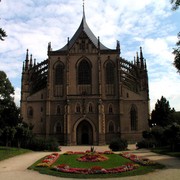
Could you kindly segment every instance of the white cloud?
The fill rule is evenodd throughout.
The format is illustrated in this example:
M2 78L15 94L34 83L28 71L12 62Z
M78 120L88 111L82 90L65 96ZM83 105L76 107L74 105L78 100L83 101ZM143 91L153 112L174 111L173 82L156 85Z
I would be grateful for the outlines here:
M171 7L169 0L125 0L90 0L85 2L85 12L88 25L96 36L100 36L100 39L105 46L113 49L116 45L116 40L120 40L121 46L122 57L131 61L138 50L139 52L139 46L143 46L144 55L147 61L149 76L151 107L152 107L155 101L163 95L168 97L174 106L180 107L177 100L179 96L177 90L180 85L175 85L179 80L175 69L172 65L173 60L172 49L177 40L175 31L178 32L177 27L179 26L175 22L171 23L170 18L173 13ZM59 49L65 45L67 41L67 37L71 38L77 29L81 21L82 15L82 1L72 0L50 0L19 0L15 1L7 0L0 3L1 9L0 14L2 27L6 30L8 37L5 41L0 43L0 68L5 71L10 78L15 84L17 97L19 97L20 83L22 64L25 58L26 49L28 48L29 52L33 54L33 58L37 58L37 61L41 61L47 58L47 44L51 41L53 50ZM165 88L168 82L169 88Z

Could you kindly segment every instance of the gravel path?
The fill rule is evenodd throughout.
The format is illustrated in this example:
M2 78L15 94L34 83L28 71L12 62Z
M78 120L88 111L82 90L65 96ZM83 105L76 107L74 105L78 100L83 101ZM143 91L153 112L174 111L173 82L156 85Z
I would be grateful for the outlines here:
M49 152L31 152L1 161L0 162L0 180L75 180L71 178L65 178L55 177L47 175L44 175L37 172L31 170L27 170L27 168L39 159L51 153ZM152 173L147 174L145 175L128 177L120 178L114 178L114 180L120 179L123 180L179 180L180 178L180 161L179 159L163 155L159 155L148 151L149 150L135 150L135 146L130 146L129 148L131 149L134 154L140 155L156 161L162 164L166 165L166 168L162 170L158 170ZM62 153L63 153L69 150L76 151L84 151L90 148L86 146L63 146L62 149ZM101 151L108 150L108 146L95 146L96 151ZM109 178L109 180L111 179L113 178Z

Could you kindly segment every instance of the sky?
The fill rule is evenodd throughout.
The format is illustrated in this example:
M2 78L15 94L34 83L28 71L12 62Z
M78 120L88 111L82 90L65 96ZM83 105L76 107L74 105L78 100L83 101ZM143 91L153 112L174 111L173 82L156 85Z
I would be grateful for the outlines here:
M180 30L180 9L176 11L171 10L170 0L85 0L85 8L86 20L90 28L96 37L100 36L100 41L107 47L112 49L116 47L116 41L119 40L121 45L121 56L127 60L132 61L141 45L143 49L143 54L147 64L149 83L150 109L153 110L158 99L164 96L169 102L171 108L175 108L176 111L180 111L180 76L173 65L174 56L172 52L175 45L178 40L177 35ZM8 36L4 41L0 41L0 70L4 70L15 89L15 101L19 107L21 88L21 79L22 67L26 54L26 49L29 49L29 53L33 55L33 60L35 57L38 63L47 59L47 48L49 41L54 51L63 47L67 42L67 37L71 38L78 28L81 22L83 13L82 0L18 0L14 1L10 0L1 0L0 5L0 27L4 29Z

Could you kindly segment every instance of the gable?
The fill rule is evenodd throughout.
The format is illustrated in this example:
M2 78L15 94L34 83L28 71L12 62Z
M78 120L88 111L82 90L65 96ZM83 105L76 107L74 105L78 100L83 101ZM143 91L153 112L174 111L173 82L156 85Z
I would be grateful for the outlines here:
M97 53L98 48L97 50L97 48L91 40L87 35L85 32L81 32L81 33L77 39L76 39L74 43L70 49L70 53L85 53L83 52L90 53Z

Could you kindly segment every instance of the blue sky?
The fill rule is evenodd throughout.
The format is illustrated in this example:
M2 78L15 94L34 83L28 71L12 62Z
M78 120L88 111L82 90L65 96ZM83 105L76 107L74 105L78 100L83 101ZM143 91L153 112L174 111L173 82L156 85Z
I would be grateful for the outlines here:
M180 10L172 11L171 8L170 0L94 0L85 0L85 11L87 23L95 35L100 37L101 42L107 47L112 48L116 48L116 40L119 40L121 44L121 56L127 60L132 61L140 46L142 46L148 69L150 97L150 105L152 111L157 100L164 96L170 102L170 106L175 108L175 110L180 111L180 76L172 64L174 58L172 51L177 41L177 35L180 30ZM0 26L5 30L8 35L5 41L0 42L0 70L5 71L15 89L15 102L19 105L20 96L22 64L25 59L26 49L29 49L30 54L40 62L47 58L47 48L48 42L51 42L53 50L59 49L65 45L67 41L67 37L71 38L79 26L82 18L82 0L18 0L14 1L10 0L2 0L0 4Z

